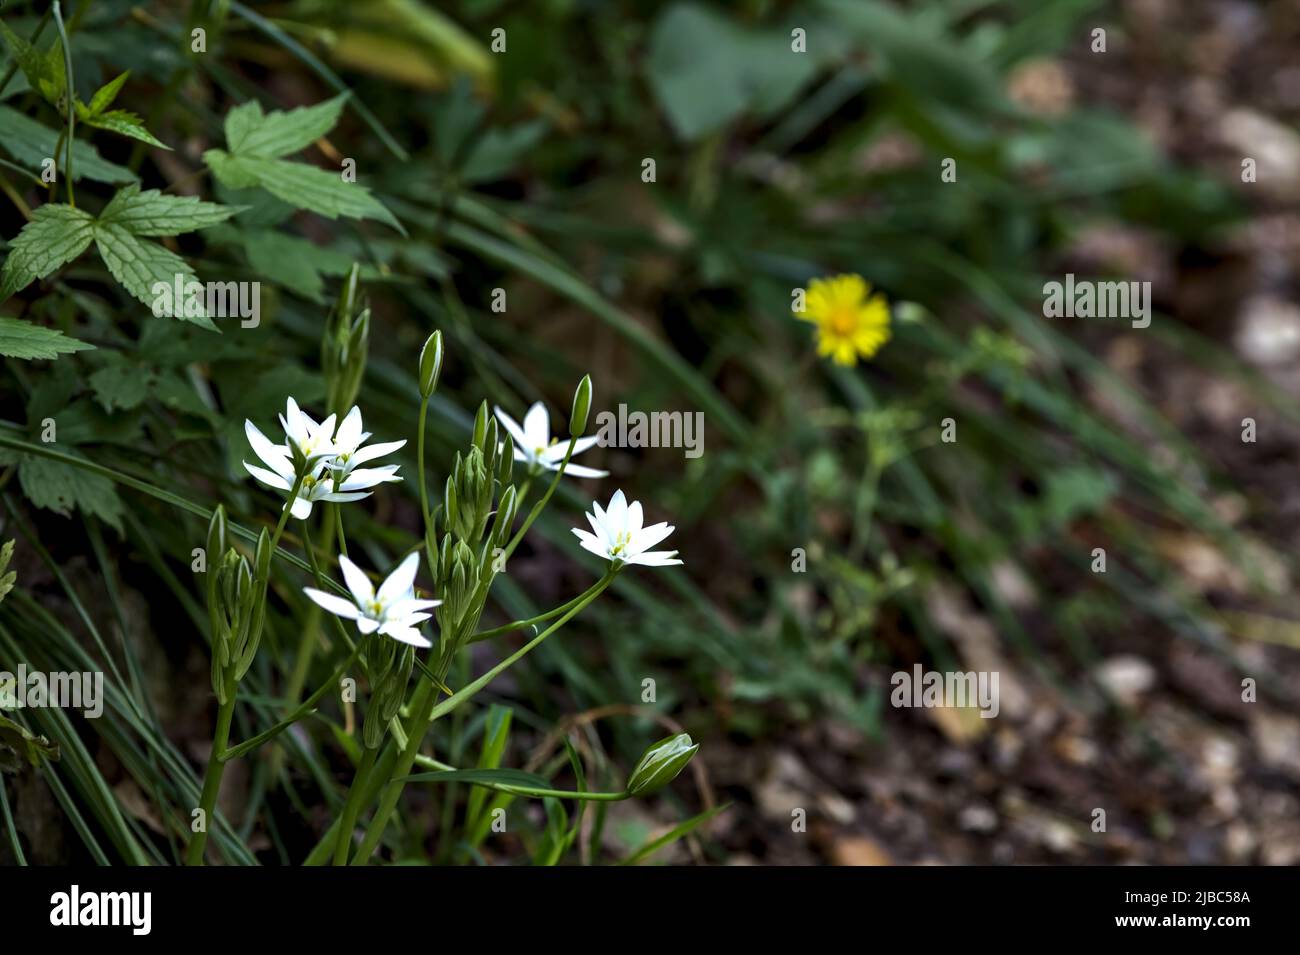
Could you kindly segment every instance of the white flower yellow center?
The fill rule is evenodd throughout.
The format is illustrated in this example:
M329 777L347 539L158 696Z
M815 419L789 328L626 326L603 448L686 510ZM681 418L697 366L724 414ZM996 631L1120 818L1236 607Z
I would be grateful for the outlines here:
M630 531L624 530L617 535L615 539L615 543L610 552L612 556L617 556L623 553L630 544L632 535Z

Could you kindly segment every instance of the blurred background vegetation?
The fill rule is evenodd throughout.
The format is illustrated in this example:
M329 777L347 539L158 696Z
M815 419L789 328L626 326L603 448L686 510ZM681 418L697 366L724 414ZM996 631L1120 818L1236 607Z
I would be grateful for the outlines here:
M589 500L621 487L676 530L684 568L621 577L608 598L492 688L494 707L452 720L430 743L453 763L472 763L512 713L502 762L573 780L553 725L572 732L594 783L619 777L655 729L683 726L703 743L694 774L654 800L593 814L566 862L618 860L704 807L733 804L655 862L1299 862L1294 574L1297 315L1287 300L1298 249L1300 83L1285 62L1300 27L1292 4L965 0L676 3L487 0L160 4L87 0L67 6L71 52L81 96L129 68L121 98L173 152L95 133L76 196L92 206L125 181L248 207L226 224L171 242L204 279L262 281L262 325L216 334L150 316L95 264L78 262L0 306L97 346L54 362L5 360L0 428L31 440L53 415L62 449L256 526L268 504L242 473L244 417L266 424L287 395L322 402L321 333L344 273L358 261L374 318L362 404L368 428L386 439L415 433L415 352L432 329L444 330L449 357L429 426L436 487L484 397L518 416L538 398L561 414L576 379L590 371L599 409L703 411L704 455L687 460L679 449L593 449L582 462L612 471L604 483L568 482L498 588L500 623L564 602L598 571L569 534ZM105 668L110 712L95 722L51 710L25 712L30 729L60 743L61 762L8 775L1 858L172 862L182 841L211 721L201 586L188 567L205 520L94 472L4 450L4 538L16 538L17 588L0 605L0 667ZM344 121L306 155L331 170L345 158L406 229L316 217L254 191L235 194L211 181L201 162L230 107L255 99L268 110L314 103L350 89ZM231 768L215 848L228 862L298 862L338 811L355 754L349 712L328 706L284 744ZM482 810L456 788L408 793L390 856L417 861L547 861L561 807L511 805L511 835L441 843L448 818ZM810 328L790 315L792 290L836 273L859 273L894 304L891 340L872 361L845 369L816 358ZM40 198L38 121L55 141L60 119L17 75L0 92L0 235L11 240ZM273 722L294 669L301 570L280 567L277 611L236 728L244 739ZM890 708L888 675L913 666L1001 672L1002 716ZM1156 316L1146 330L1119 320L1043 318L1042 285L1066 274L1152 282ZM349 513L349 538L374 566L388 566L419 528L412 443L402 452L405 481ZM9 2L0 14L19 36L33 36L45 5ZM321 647L308 686L328 675L338 648ZM475 669L497 659L508 637L476 646ZM1260 182L1241 182L1241 157L1256 155ZM1242 418L1258 420L1259 441L1242 442ZM1258 703L1241 702L1243 678L1257 681ZM1107 809L1107 833L1091 831L1096 807Z

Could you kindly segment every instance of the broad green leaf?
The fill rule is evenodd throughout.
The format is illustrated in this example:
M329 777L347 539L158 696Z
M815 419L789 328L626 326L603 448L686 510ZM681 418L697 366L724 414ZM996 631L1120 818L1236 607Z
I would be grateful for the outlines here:
M383 205L371 195L365 186L343 181L340 174L304 164L278 159L232 155L222 150L209 150L204 155L204 159L218 179L231 188L238 189L259 186L283 201L298 208L306 209L330 219L341 216L360 219L368 218L382 221L403 232L401 225Z
M953 36L941 32L934 22L919 15L912 9L905 11L879 0L819 0L818 8L855 40L883 58L886 69L896 84L910 94L968 110L1003 111L1007 106L996 70Z
M22 320L0 317L0 356L28 360L37 359L50 360L67 353L90 349L94 347L86 343L64 335L61 331Z
M100 255L114 277L131 295L152 308L156 297L154 287L158 282L172 288L180 275L182 285L196 279L195 273L184 260L159 244L144 241L119 224L111 221L94 224L94 239ZM198 315L190 316L181 311L174 317L216 330L200 306Z
M66 205L46 204L33 211L32 218L10 244L8 254L0 271L0 303L32 282L47 276L82 253L93 238L93 218L86 212Z
M791 53L789 32L743 27L715 10L684 2L668 8L657 20L651 35L647 66L650 84L676 132L689 141L706 135L749 111L764 115L785 105L811 79L820 67L820 56Z
M45 159L54 157L60 133L7 106L0 106L0 149L9 154L15 162L37 173L41 173ZM93 181L116 184L137 181L136 175L126 168L104 160L91 144L76 140L72 148L74 180L88 179ZM63 150L59 148L59 161L63 160Z
M319 246L307 239L269 230L242 232L241 241L250 265L265 277L312 301L321 302L325 275L338 276L346 275L356 258L330 248Z
M103 210L98 221L118 225L137 236L172 236L222 223L236 213L238 209L200 200L196 197L167 195L158 190L139 191L137 186L131 185L120 190Z
M348 97L346 93L309 107L301 107L288 111L274 111L265 115L257 101L251 101L233 109L228 113L224 125L228 150L235 155L280 158L304 149L330 131L337 122Z

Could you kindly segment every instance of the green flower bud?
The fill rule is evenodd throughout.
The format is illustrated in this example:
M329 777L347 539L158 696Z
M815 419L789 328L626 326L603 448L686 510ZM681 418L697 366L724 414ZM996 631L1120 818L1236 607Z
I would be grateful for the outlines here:
M590 409L592 394L592 385L590 375L585 375L577 387L573 400L569 426L570 437L581 437L585 431Z
M483 467L485 472L489 477L495 473L496 469L497 456L500 444L497 420L493 417L489 419L484 442Z
M482 451L484 447L489 412L487 402L483 401L480 405L476 414L473 431L472 441L472 445Z
M267 528L263 528L258 539L255 555L256 575L257 579L265 581L269 579L271 561L274 555L271 533Z
M514 460L514 446L513 437L507 432L501 448L496 477L501 486L507 486L511 484Z
M354 262L351 267L340 292L337 307L337 313L343 325L350 321L358 303L360 288L360 274L361 266L359 262Z
M422 398L429 398L436 390L441 373L444 355L442 334L440 330L432 333L426 341L422 349L419 360L419 388Z
M210 574L226 551L227 529L227 520L224 505L218 505L214 511L209 524L206 547L206 559L209 563L209 572Z
M449 475L445 483L443 517L448 530L455 531L459 515L459 505L458 494L455 481L455 470Z
M516 490L512 484L506 491L498 504L490 542L493 548L502 547L509 538L515 514L516 504Z
M660 740L647 749L630 774L625 790L631 794L649 794L665 786L679 774L699 749L699 744L694 744L688 734L683 733Z

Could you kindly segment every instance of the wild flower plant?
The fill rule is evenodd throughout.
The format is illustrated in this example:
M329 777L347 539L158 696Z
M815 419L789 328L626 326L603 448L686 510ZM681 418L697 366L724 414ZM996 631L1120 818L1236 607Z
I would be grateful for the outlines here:
M445 357L440 331L429 337L419 359L419 400L416 463L423 534L378 587L348 554L341 505L362 500L379 484L400 481L397 465L364 466L405 446L404 440L369 444L356 400L364 367L369 314L360 305L355 269L326 330L325 362L330 407L319 423L290 396L280 420L285 438L276 444L249 421L244 431L260 465L244 463L251 476L287 497L273 530L262 530L251 560L230 543L224 507L216 508L209 530L207 595L212 639L212 683L218 702L216 730L196 818L201 820L187 848L187 864L200 864L224 766L304 719L355 666L371 689L359 739L361 752L343 809L306 863L363 864L373 857L408 782L464 777L460 770L420 755L431 726L466 703L594 602L626 567L681 565L676 551L650 551L674 531L667 522L644 526L643 507L617 490L606 508L594 503L590 530L574 529L584 548L609 561L603 575L578 596L543 614L486 631L478 629L495 580L567 475L602 478L606 472L572 466L571 458L596 440L584 435L593 398L590 376L581 379L571 405L567 441L552 438L545 406L534 404L521 427L499 408L493 416L485 402L478 407L468 448L456 453L436 508L429 505L424 425ZM271 566L290 515L301 522L301 537L313 580L302 589L309 601L301 654L316 643L317 608L328 613L343 661L326 682L274 727L242 743L230 745L230 733L239 684L256 657L265 627ZM650 792L672 781L699 748L681 733L649 747L619 792L559 791L525 772L476 770L466 782L518 796L610 801ZM483 674L455 691L445 684L454 661L471 642L529 627L536 635ZM330 578L312 542L313 505L320 501L334 512L321 520L330 544L337 540L341 584ZM296 702L305 680L306 662L299 660L287 695ZM544 473L550 476L543 493L524 513L533 482ZM528 465L521 483L515 483L515 461ZM354 833L368 813L368 821L354 853ZM422 551L429 581L418 584ZM434 773L414 773L417 762Z

